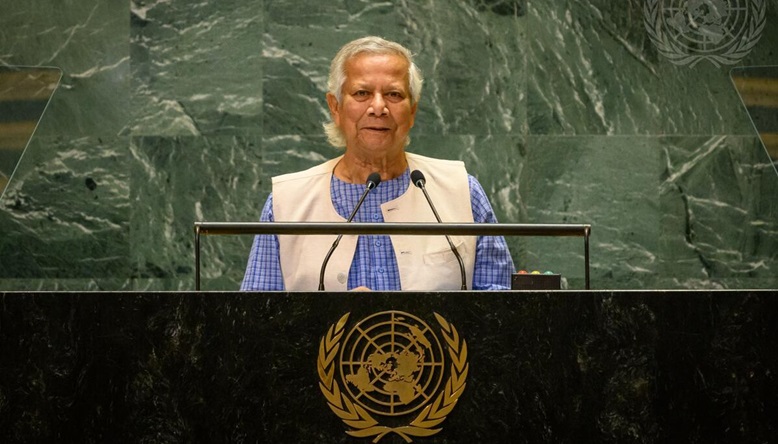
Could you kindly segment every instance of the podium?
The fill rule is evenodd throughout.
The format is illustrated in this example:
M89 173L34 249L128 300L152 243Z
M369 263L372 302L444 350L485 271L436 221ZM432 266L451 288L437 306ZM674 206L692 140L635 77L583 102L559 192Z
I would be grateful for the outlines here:
M158 293L2 293L0 309L0 440L4 442L250 442L404 443L427 443L648 442L775 442L778 434L774 413L778 397L778 298L770 291L639 291L284 293L180 292ZM377 397L381 391L392 394L395 413L408 405L416 409L398 416L380 416L365 396ZM355 420L344 419L347 399L364 409L379 427L393 429L382 435L351 436L370 429L358 408ZM392 325L401 348L375 355L391 337ZM417 382L426 399L390 383ZM329 371L341 392L341 405L333 408L333 384L326 386ZM410 353L434 377L417 379ZM417 421L425 408L440 399L438 407L430 407L441 421L433 426L430 415ZM426 346L423 341L433 332L441 344ZM421 425L411 434L397 433L415 422ZM440 429L426 437L419 433Z

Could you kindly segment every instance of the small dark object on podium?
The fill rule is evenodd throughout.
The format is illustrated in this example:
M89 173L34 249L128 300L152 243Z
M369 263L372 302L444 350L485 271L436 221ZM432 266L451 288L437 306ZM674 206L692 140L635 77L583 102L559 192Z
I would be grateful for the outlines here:
M561 275L548 272L543 274L535 273L520 272L512 275L511 282L511 290L561 290Z

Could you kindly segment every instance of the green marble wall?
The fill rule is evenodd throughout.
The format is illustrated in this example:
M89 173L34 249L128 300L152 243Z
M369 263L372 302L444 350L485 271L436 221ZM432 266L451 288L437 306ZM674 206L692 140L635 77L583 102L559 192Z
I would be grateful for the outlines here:
M181 290L194 288L193 221L256 221L274 175L303 168L338 154L326 144L319 127L327 114L324 92L329 60L344 42L371 33L402 42L416 52L426 80L410 151L464 161L490 194L500 221L519 223L592 223L592 288L778 288L778 178L731 83L728 67L673 65L654 48L643 26L642 1L439 0L374 2L353 0L315 1L224 0L216 2L0 0L0 65L60 66L63 80L0 205L0 290ZM583 286L582 240L575 238L516 238L509 240L517 267L560 271L574 288ZM241 279L251 239L247 237L208 237L203 240L203 289L234 290ZM737 66L778 65L778 0L767 0L767 23L760 41Z

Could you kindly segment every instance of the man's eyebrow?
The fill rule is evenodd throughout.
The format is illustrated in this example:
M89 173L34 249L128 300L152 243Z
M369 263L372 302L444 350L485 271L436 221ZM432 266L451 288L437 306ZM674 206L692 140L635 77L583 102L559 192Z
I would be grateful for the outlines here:
M355 82L346 84L350 89L359 90L371 90L376 86L366 82ZM384 90L395 91L400 91L407 92L411 89L402 83L404 82L399 82L395 83L392 83L383 88Z
M406 93L410 91L410 90L409 86L407 86L402 82L399 82L395 83L388 84L385 90L392 91L399 91L404 92Z
M370 85L368 83L362 82L349 82L347 81L344 85L344 87L351 89L359 90L366 89L370 89Z

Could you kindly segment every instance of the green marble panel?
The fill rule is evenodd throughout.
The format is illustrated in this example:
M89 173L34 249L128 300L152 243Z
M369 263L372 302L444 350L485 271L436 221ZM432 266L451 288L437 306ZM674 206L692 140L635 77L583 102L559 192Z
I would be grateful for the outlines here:
M125 278L129 270L127 256L129 250L128 223L130 213L126 150L127 138L118 137L107 139L87 137L63 140L59 138L41 137L33 140L3 198L0 215L0 278L65 278L72 279Z
M668 137L660 139L664 168L660 195L661 241L658 256L663 277L668 278L667 286L696 288L705 287L743 288L776 287L776 260L778 256L778 178L757 137L716 136L707 138L697 137Z
M729 66L716 67L707 62L694 66L676 66L657 52L644 29L643 0L615 2L607 0L534 2L528 8L529 45L528 116L530 131L534 134L602 134L606 135L655 134L752 134L753 130L729 79ZM778 34L769 30L757 47L772 52L776 46ZM752 63L763 58L764 52L755 52L754 57L745 60ZM774 8L767 18L768 23L778 19Z
M323 133L321 123L328 121L329 111L325 100L327 60L320 53L317 60L305 52L318 52L320 48L313 49L311 39L285 41L281 46L268 34L264 35L263 90L264 105L263 110L263 134L268 135L279 135L292 134L308 136Z
M132 279L182 280L189 283L189 289L194 287L194 236L193 225L195 221L249 221L258 219L264 177L260 139L256 137L206 136L202 137L138 137L132 139L131 200L134 210L131 215L130 226ZM251 241L246 236L220 239L206 239L202 246L203 266L201 271L204 279L219 279L228 274L230 283L241 280Z
M615 137L593 136L585 137L531 136L527 144L527 154L520 185L528 223L559 223L592 224L590 244L592 288L649 288L657 271L656 251L658 247L659 221L658 174L661 168L657 139L641 137ZM578 238L567 239L547 238L528 238L523 245L523 260L516 264L522 268L556 271L568 278L584 278L583 241ZM625 148L629 148L629 156L623 155Z
M343 150L330 146L323 135L319 136L293 136L282 136L266 137L262 139L263 149L263 171L267 177L266 186L263 190L263 195L259 196L258 204L254 214L254 220L258 220L261 209L265 202L267 195L271 190L271 177L279 175L303 170L314 166L343 154Z
M166 136L212 134L244 134L249 131L259 132L262 125L262 66L263 2L231 0L227 1L193 3L181 1L155 2L133 1L131 8L132 28L131 32L133 113L129 126L133 135L157 135Z

